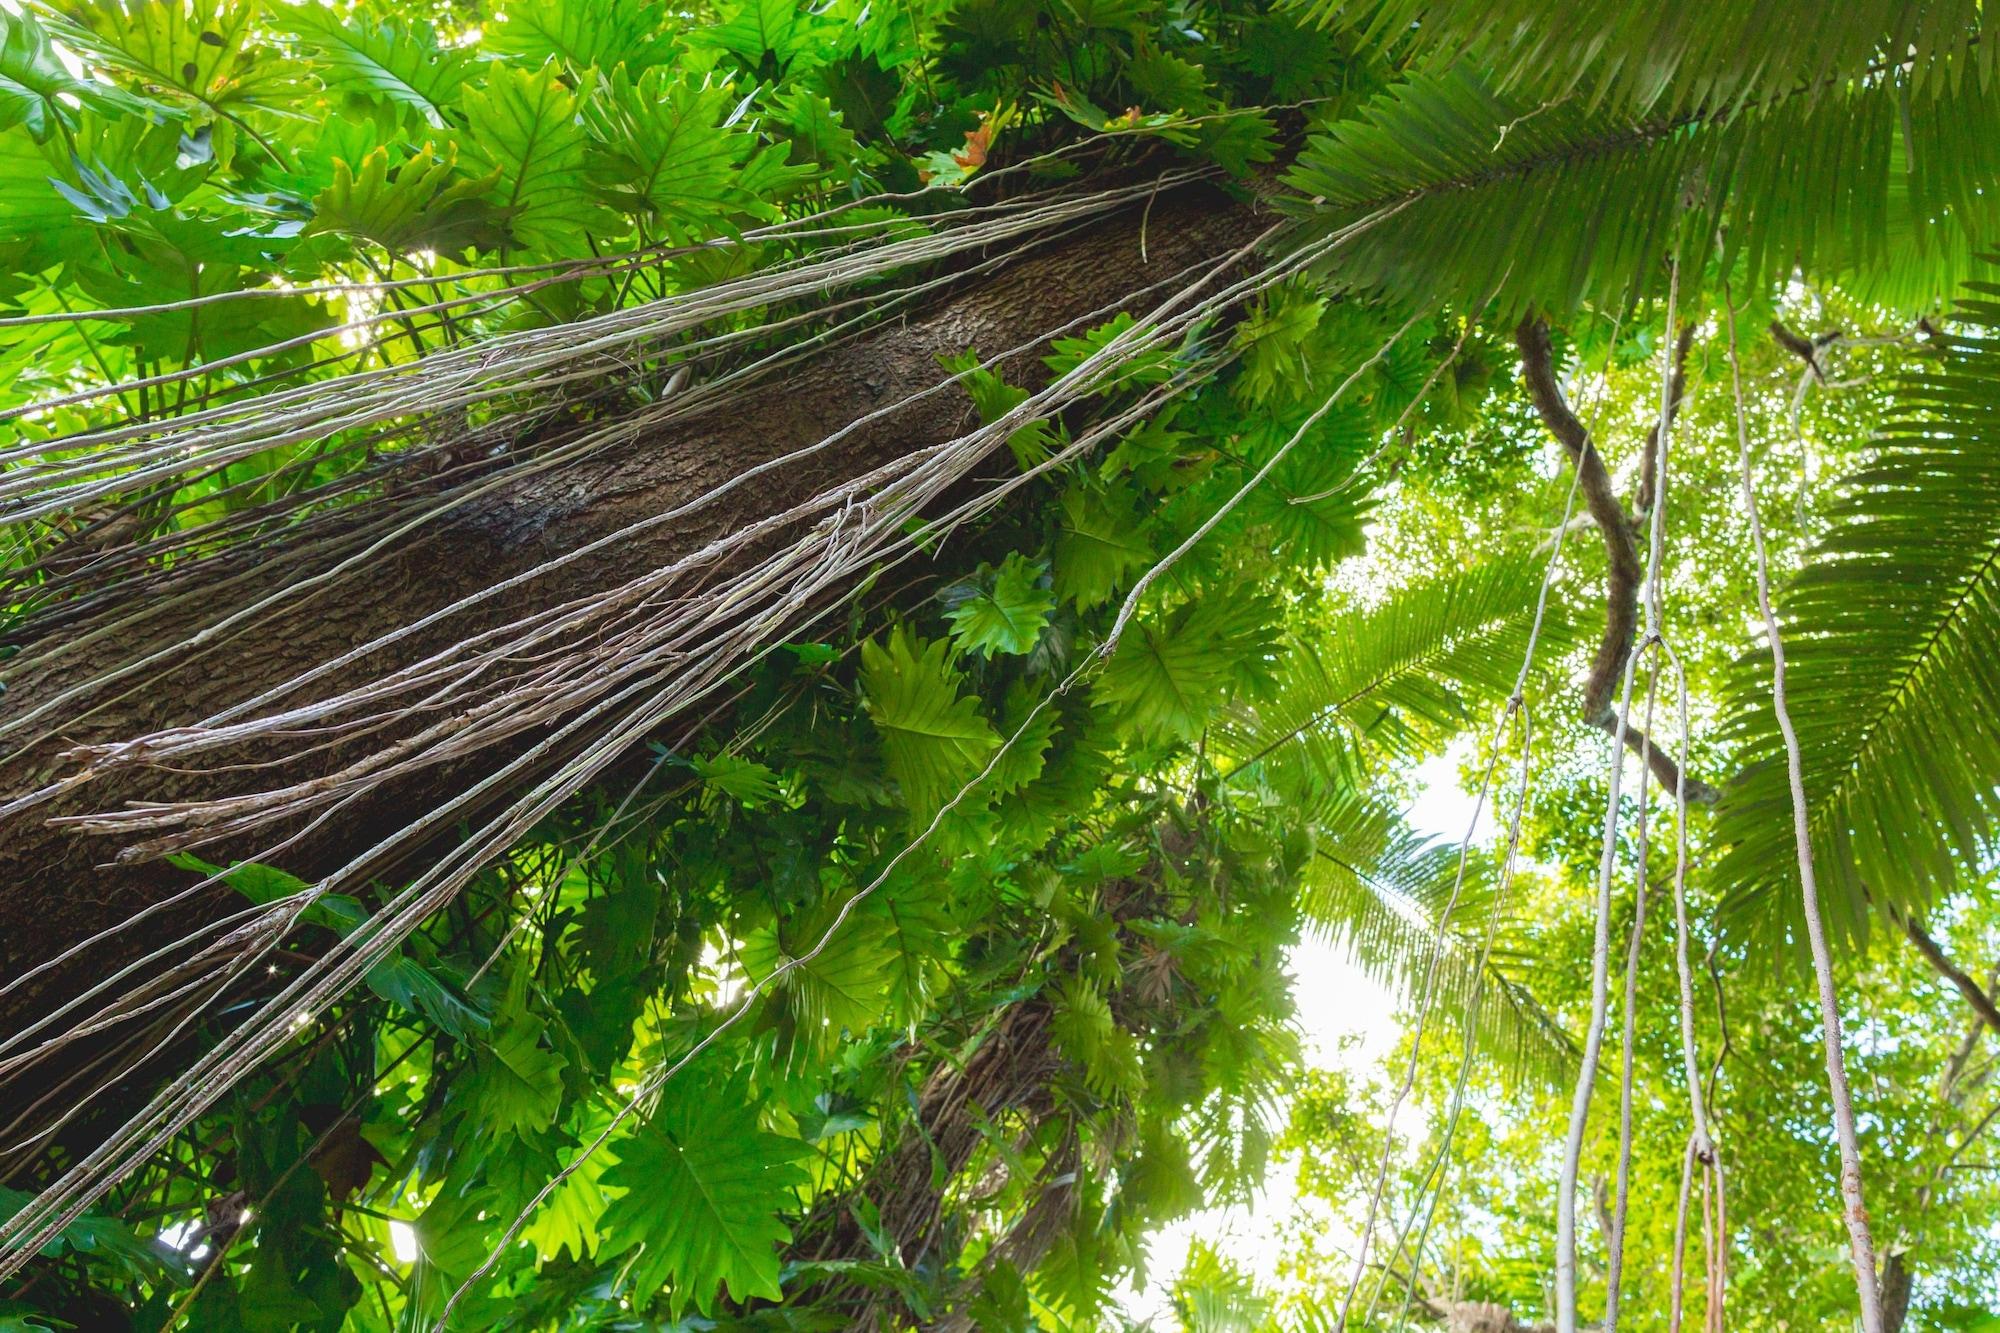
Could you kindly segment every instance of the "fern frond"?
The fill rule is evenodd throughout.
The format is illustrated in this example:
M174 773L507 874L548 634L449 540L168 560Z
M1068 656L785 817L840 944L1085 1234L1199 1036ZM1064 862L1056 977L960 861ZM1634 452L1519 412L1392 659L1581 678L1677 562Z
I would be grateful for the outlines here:
M1289 178L1329 230L1392 207L1396 214L1347 242L1332 259L1342 279L1417 303L1492 293L1495 311L1516 314L1533 307L1560 313L1588 302L1619 309L1662 288L1669 255L1698 272L1723 234L1726 264L1743 263L1754 282L1779 280L1801 264L1866 299L1909 308L1929 307L1968 276L1973 238L2000 231L2000 200L1987 186L2000 168L2000 90L1973 78L1937 90L1921 116L1910 114L1910 80L1899 72L1816 96L1777 97L1732 112L1702 109L1643 117L1591 109L1579 98L1538 101L1502 95L1472 74L1458 70L1401 84L1309 144Z
M1272 699L1236 711L1224 725L1222 748L1244 767L1272 758L1288 748L1336 738L1404 751L1414 749L1415 727L1446 728L1465 723L1471 700L1504 698L1512 687L1525 652L1542 573L1540 561L1516 556L1402 588L1371 610L1341 618L1335 632L1311 643L1295 642L1283 660L1283 686ZM1574 639L1563 610L1552 604L1536 652L1546 660L1562 653Z
M1948 362L1907 376L1896 389L1897 418L1876 443L1871 463L1845 480L1830 532L1779 600L1791 710L1799 732L1815 862L1830 927L1853 938L1864 936L1868 904L1918 909L1953 881L1961 865L1983 860L2000 820L2000 662L2000 300L2000 284L1974 283L1956 318L1972 332L1948 338ZM1747 765L1725 793L1716 831L1727 847L1716 868L1733 915L1801 924L1783 745L1771 709L1768 652L1739 663L1725 712L1728 738L1740 746Z
M1507 946L1507 922L1492 920L1503 909L1491 863L1477 856L1469 863L1454 906L1451 901L1458 874L1458 848L1416 835L1395 811L1354 794L1329 800L1316 815L1314 858L1302 876L1299 899L1301 915L1314 934L1347 948L1363 970L1407 1001L1416 995L1439 939L1438 924L1450 907L1431 1007L1461 1023L1475 1015L1477 1047L1513 1078L1554 1079L1571 1067L1575 1050L1569 1035L1522 981L1527 955ZM1481 963L1488 925L1496 925L1495 946Z
M1980 80L1990 78L1995 52L1980 41L1978 0L1852 0L1834 6L1802 0L1688 0L1672 5L1635 6L1615 0L1572 0L1558 8L1531 0L1313 0L1307 11L1323 23L1363 33L1368 45L1398 40L1409 58L1455 60L1469 56L1494 74L1498 88L1533 98L1570 97L1642 111L1675 111L1827 86L1890 62L1909 61L1920 94L1947 89L1973 61Z

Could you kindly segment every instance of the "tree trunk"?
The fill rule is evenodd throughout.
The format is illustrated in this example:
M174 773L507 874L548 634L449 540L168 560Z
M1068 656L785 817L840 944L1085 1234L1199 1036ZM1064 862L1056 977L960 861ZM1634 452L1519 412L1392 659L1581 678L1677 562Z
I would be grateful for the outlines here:
M1913 1276L1906 1263L1903 1250L1890 1253L1882 1267L1880 1286L1883 1307L1884 1333L1900 1333L1906 1321L1913 1292Z
M1032 247L950 290L928 310L822 352L760 391L749 413L703 415L583 462L511 480L306 600L286 604L254 636L185 654L135 688L129 680L66 705L0 749L0 803L77 772L70 746L119 741L190 723L291 681L302 671L516 575L529 576L517 588L359 662L341 680L317 682L287 706L332 693L548 607L612 588L880 466L962 433L976 420L962 390L933 394L884 414L803 463L787 465L678 521L539 575L552 559L695 498L753 466L810 444L944 379L938 358L975 348L986 354L1042 340L1050 331L1105 307L1151 308L1179 285L1150 288L1189 264L1229 255L1256 234L1258 210L1207 187L1180 187ZM149 802L202 800L271 788L272 771L225 771L229 764L272 762L268 752L252 748L215 755L197 771L119 767L0 821L0 979L9 979L193 882L159 863L114 864L118 842L50 821ZM329 873L394 829L499 769L526 741L429 770L290 844L280 864L307 879ZM175 645L227 607L199 603L189 615L46 662L49 641L28 646L0 694L0 725L153 645ZM213 915L231 896L217 889L203 902L181 905L0 996L0 1036L9 1034L127 959ZM252 566L227 603L241 606L272 590ZM1002 369L1016 382L1036 381L1035 357L1023 353ZM286 782L314 776L288 749L277 771ZM255 850L227 845L206 855L220 862ZM0 1091L23 1072L0 1064ZM324 766L343 758L337 750L309 761Z

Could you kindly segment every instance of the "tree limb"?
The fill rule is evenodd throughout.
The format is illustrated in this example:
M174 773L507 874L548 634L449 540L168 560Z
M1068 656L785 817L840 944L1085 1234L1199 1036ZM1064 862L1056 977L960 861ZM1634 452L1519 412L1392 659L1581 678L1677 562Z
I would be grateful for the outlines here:
M2000 1036L2000 1008L1976 980L1953 962L1914 914L1899 911L1891 913L1920 955L1943 977L1957 989L1980 1020L1996 1034Z
M1775 317L1768 326L1773 337L1781 346L1804 362L1815 379L1823 383L1826 377L1819 356L1820 351L1839 337L1837 332L1823 334L1809 339L1791 330Z
M1613 698L1635 639L1638 621L1638 595L1643 576L1635 525L1618 498L1612 478L1585 426L1568 406L1557 380L1548 325L1531 313L1515 330L1526 385L1538 415L1578 468L1578 482L1587 510L1603 537L1607 559L1607 623L1583 690L1582 714L1586 721L1611 735L1618 730ZM1669 793L1679 789L1683 774L1675 759L1628 721L1623 731L1628 748L1646 758L1656 781ZM1688 777L1685 790L1690 801L1711 804L1719 795L1709 783ZM1677 366L1670 401L1677 407L1684 377ZM1682 331L1678 354L1683 364L1692 330Z

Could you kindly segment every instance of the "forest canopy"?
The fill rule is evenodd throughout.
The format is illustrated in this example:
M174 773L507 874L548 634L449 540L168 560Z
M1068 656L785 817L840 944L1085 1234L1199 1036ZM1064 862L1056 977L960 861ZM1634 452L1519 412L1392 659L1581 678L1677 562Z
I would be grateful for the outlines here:
M0 1329L1377 1330L2000 1329L2000 901L2000 88L1976 0L1698 0L1650 8L1592 0L502 0L0 0ZM1331 1040L1302 973L1331 962L1395 1013L1385 1051ZM1427 823L1448 776L1462 828Z

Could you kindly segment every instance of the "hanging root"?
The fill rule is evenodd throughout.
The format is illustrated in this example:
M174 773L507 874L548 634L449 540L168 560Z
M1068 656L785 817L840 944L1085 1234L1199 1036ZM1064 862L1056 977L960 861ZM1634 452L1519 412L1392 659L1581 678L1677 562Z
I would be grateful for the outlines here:
M1691 321L1684 324L1676 340L1671 377L1666 393L1665 422L1670 427L1684 400L1686 383L1686 365L1696 330L1695 324ZM1655 503L1658 487L1658 439L1662 422L1656 420L1648 430L1641 453L1641 477L1635 506L1637 514L1642 518L1650 513Z
M1864 1200L1863 1175L1855 1114L1845 1068L1844 1044L1835 975L1819 903L1800 744L1788 707L1785 647L1771 595L1767 550L1755 495L1753 469L1736 336L1735 313L1726 281L1723 290L1740 465L1739 479L1751 531L1758 603L1772 653L1772 695L1774 714L1784 740L1804 922L1814 970L1821 1017L1822 1039L1841 1167L1840 1186L1863 1333L1884 1333L1883 1303L1876 1270L1874 1241Z
M1556 377L1548 325L1531 314L1515 330L1529 396L1547 428L1563 447L1576 467L1587 510L1603 536L1608 563L1606 628L1584 686L1582 712L1586 721L1609 734L1618 735L1613 696L1637 637L1642 573L1636 522L1625 509L1591 434L1569 407ZM1649 741L1643 730L1627 725L1622 732L1626 747L1644 759L1661 789L1672 793L1683 785L1682 767L1666 749ZM1684 362L1693 333L1690 325L1679 337L1666 417L1669 427L1684 390ZM1651 510L1658 422L1649 434L1641 501ZM1687 800L1710 805L1719 797L1717 789L1702 780L1686 778Z

